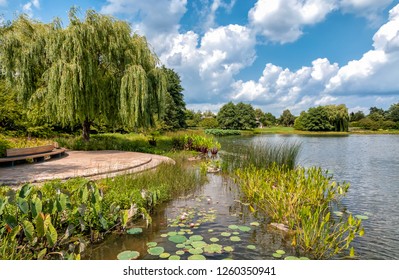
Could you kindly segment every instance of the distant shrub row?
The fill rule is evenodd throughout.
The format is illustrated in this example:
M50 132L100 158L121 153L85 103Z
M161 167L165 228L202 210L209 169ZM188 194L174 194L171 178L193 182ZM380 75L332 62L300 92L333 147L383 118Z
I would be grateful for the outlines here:
M241 131L237 130L232 130L214 129L207 129L203 132L205 132L205 134L217 136L226 136L237 135L241 135Z

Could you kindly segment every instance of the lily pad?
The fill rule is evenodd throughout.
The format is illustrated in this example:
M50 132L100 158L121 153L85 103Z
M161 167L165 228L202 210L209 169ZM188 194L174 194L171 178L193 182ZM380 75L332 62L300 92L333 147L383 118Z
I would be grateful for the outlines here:
M170 253L167 253L165 252L159 255L159 257L163 259L169 258L170 257Z
M189 253L193 255L198 255L203 253L203 250L200 248L193 248L189 250Z
M232 233L234 234L232 235L239 235L241 233L236 231Z
M241 241L241 238L237 236L234 236L230 237L230 240L234 242L238 242Z
M299 260L311 260L309 258L305 257L300 257Z
M259 222L251 222L250 225L253 226L259 226L260 225Z
M286 256L284 260L298 260L300 259L294 256L287 256L287 258Z
M186 245L182 243L178 243L177 245L176 243L176 248L177 248L181 249L185 247Z
M213 254L214 253L220 253L218 254L222 253L223 247L221 245L217 244L212 244L205 246L203 249L205 253Z
M167 235L169 234L161 234L160 236L164 238L169 236Z
M177 232L175 231L171 232L168 232L167 235L170 236L176 236L177 234Z
M253 250L256 250L256 246L254 245L249 245L248 244L247 249Z
M191 243L191 246L194 248L202 248L206 246L207 244L203 241L195 241Z
M164 248L162 247L153 247L151 248L150 248L146 251L151 255L158 256L164 252Z
M234 248L230 246L227 246L222 249L227 252L230 252L234 251Z
M209 239L211 240L210 241L214 243L218 242L220 240L218 238L214 237Z
M136 251L123 251L117 255L117 259L120 260L132 260L137 259L140 255L140 253Z
M188 238L192 241L199 241L203 240L203 237L199 235L193 235Z
M222 236L226 237L230 237L231 235L231 233L227 232L222 232L221 235Z
M286 254L287 253L283 250L276 250L276 253L282 255Z
M277 253L273 253L272 256L275 258L281 258L282 256L282 255Z
M181 259L180 256L176 255L172 255L167 259L170 260L180 260Z
M228 228L232 230L237 230L238 228L238 226L236 225L229 225Z
M210 233L214 231L213 229L208 229L209 234Z
M170 241L174 243L183 243L188 240L187 239L185 236L181 235L174 235L176 236L171 236L167 239Z
M368 216L362 215L355 215L355 216L357 219L366 220L368 219Z
M156 242L148 242L147 245L147 247L153 247L157 246L158 243Z
M178 255L183 255L185 252L183 250L179 250L175 252L177 256Z
M240 226L237 228L241 231L246 232L248 232L252 229L250 227L246 226Z
M126 233L134 235L135 234L139 234L143 232L143 229L141 228L132 228L126 231L128 232Z
M188 260L206 260L206 257L202 255L190 255L192 256L188 257Z

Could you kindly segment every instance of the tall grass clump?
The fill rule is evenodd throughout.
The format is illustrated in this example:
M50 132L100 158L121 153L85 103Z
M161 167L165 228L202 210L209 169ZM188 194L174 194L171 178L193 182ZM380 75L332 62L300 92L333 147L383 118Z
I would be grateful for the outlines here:
M233 171L239 168L245 168L251 166L258 168L263 168L267 169L275 164L279 166L284 166L289 169L293 169L295 167L297 158L301 148L301 144L297 142L293 143L286 142L276 143L263 142L261 143L251 143L247 145L234 147L231 152L225 153L223 156L224 168L230 171Z
M239 169L235 172L237 183L250 202L258 209L268 214L273 222L286 225L290 231L293 245L301 252L309 254L318 259L331 258L336 255L348 252L350 256L354 256L354 252L350 245L356 236L362 236L364 232L361 226L361 221L350 214L332 218L331 211L334 204L347 194L349 184L339 184L333 181L322 172L320 168L314 168L306 169L301 167L291 168L275 163L267 168L258 168L254 166Z

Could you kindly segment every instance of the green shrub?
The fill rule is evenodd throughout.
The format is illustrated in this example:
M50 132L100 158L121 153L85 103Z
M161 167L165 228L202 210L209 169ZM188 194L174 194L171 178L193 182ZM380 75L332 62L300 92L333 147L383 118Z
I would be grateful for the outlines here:
M217 136L228 136L237 135L241 135L241 131L237 130L233 130L215 129L207 129L204 131L206 135L207 134Z
M354 254L353 249L349 246L356 236L362 236L364 232L361 226L361 220L354 217L350 214L343 215L340 219L331 218L331 211L333 204L341 199L348 192L349 184L342 185L332 182L330 178L324 175L320 168L311 168L307 169L301 168L290 169L274 164L267 169L260 169L252 166L235 171L237 182L248 199L256 208L265 212L270 216L273 222L285 224L290 229L292 244L303 252L310 254L316 259L330 258L338 254L349 252L350 256Z
M6 149L11 148L11 143L7 140L1 135L0 136L0 157L5 157L6 155Z

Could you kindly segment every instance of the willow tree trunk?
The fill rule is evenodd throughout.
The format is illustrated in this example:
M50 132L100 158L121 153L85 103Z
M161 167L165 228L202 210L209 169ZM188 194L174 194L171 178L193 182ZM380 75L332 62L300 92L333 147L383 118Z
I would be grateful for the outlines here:
M91 123L88 119L87 116L82 125L82 134L83 140L88 142L90 139L90 129Z

